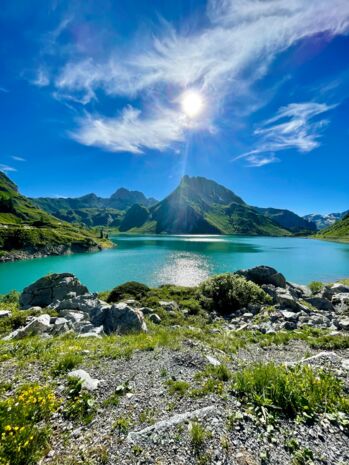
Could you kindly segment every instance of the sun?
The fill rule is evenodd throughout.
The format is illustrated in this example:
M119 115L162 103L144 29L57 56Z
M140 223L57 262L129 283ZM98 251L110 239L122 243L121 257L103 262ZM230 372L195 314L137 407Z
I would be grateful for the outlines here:
M204 102L202 96L196 91L186 91L181 97L181 106L184 113L190 118L194 118L200 114L203 110L204 106Z

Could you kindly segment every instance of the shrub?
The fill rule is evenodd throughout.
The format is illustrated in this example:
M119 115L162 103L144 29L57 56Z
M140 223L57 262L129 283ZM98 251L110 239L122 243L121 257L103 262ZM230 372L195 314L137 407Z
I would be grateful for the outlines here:
M172 395L176 394L180 396L184 396L188 390L190 386L190 384L184 381L180 380L170 380L167 382L169 394Z
M131 298L138 299L142 298L150 291L149 287L141 283L133 281L130 281L116 287L111 291L108 297L107 301L110 303Z
M38 385L29 385L21 387L14 395L4 400L0 401L0 433L1 437L0 450L0 463L12 465L27 465L36 463L45 452L49 436L49 429L43 425L43 422L48 420L51 414L57 410L59 404L53 392L47 387L42 387Z
M19 304L19 300L20 294L18 291L14 290L13 290L8 293L0 296L0 302L8 304Z
M252 282L247 280L243 277L233 274L228 273L215 276L208 279L201 284L200 289L203 298L202 300L205 307L210 310L215 310L220 313L227 314L235 311L251 303L271 303L271 297L266 294L260 287Z
M324 285L322 282L318 281L312 281L309 285L309 287L312 293L315 294L319 292L323 289Z
M195 452L196 452L197 454L204 444L206 440L210 435L201 424L196 421L194 421L189 423L189 432L192 446Z
M303 414L310 416L322 412L349 411L349 398L344 395L342 382L330 374L322 370L316 371L307 366L288 367L271 363L258 363L242 370L233 375L233 390L245 400L257 406L269 407L278 412L282 412L285 416L292 417Z

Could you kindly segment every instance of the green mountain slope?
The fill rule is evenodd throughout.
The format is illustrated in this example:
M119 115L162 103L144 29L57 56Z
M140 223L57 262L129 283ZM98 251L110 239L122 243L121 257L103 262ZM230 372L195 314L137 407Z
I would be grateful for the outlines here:
M278 224L283 227L296 234L304 233L308 233L317 231L316 224L303 218L288 210L283 209L269 208L263 208L253 207L257 212L271 219Z
M166 198L150 209L147 217L142 226L129 223L129 232L145 232L177 234L238 234L261 235L290 235L289 231L281 227L272 220L256 212L254 208L247 205L243 200L228 189L214 182L201 177L194 177L184 176L179 186Z
M321 238L328 239L337 239L345 241L349 241L349 213L344 218L336 222L331 226L320 231L315 237Z
M89 226L99 226L118 227L123 219L126 210L136 204L144 205L146 207L150 207L158 202L154 199L145 197L144 193L137 191L130 191L124 188L120 188L109 198L102 198L92 193L78 198L51 198L45 197L30 199L34 204L56 217L68 222L82 224Z
M92 250L97 250L109 244L108 241L104 241L97 238L94 233L83 228L75 227L69 223L63 222L37 207L30 200L19 193L16 186L4 173L0 172L0 252L3 257L9 255L4 252L19 250L31 254L43 252L45 254L71 252L80 252Z

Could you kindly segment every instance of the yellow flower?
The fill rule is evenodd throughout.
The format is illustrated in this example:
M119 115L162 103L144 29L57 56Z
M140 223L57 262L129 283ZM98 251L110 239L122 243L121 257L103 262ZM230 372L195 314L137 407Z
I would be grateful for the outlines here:
M12 429L10 425L6 425L4 429L6 430L4 431L11 431L11 429Z

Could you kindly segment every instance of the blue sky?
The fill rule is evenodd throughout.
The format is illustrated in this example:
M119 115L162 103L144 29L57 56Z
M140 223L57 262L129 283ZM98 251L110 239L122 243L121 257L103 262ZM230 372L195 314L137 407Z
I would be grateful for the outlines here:
M92 192L107 197L120 186L144 191L146 195L161 199L174 188L183 174L206 176L226 185L252 205L288 208L298 213L343 211L349 208L349 2L345 0L223 0L151 0L83 0L79 1L41 0L2 0L0 14L0 165L27 196L77 196ZM193 118L183 111L183 98L190 91L202 100L202 111Z

